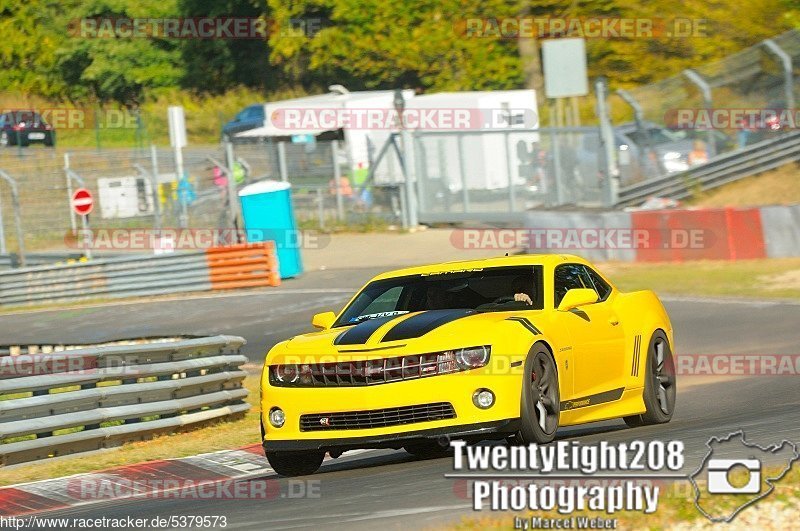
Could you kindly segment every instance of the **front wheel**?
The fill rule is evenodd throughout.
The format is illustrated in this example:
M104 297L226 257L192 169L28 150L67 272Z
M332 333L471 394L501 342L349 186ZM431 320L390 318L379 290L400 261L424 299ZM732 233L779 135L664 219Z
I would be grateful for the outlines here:
M676 399L676 374L674 362L669 343L664 333L658 329L652 336L648 350L643 396L646 409L644 414L624 417L626 424L631 427L665 423L671 420L674 410Z
M521 402L520 430L516 437L516 441L524 444L537 443L541 444L550 442L554 439L559 424L560 406L560 396L557 370L555 362L549 351L542 344L537 344L528 356L525 365Z
M320 451L294 452L283 452L265 451L266 457L275 472L280 475L288 477L300 476L312 474L318 470L324 458L325 452Z

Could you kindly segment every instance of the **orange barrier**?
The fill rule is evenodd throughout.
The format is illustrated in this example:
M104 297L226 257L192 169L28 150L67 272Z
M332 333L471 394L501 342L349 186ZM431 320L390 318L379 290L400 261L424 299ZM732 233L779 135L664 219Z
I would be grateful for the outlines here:
M651 211L632 212L631 217L631 224L634 231L639 231L647 236L647 246L636 249L636 260L646 262L669 261L678 262L682 261L710 259L715 260L730 260L764 258L766 254L760 211L756 208L739 209L735 208L718 209Z
M210 248L206 250L206 258L212 290L221 290L265 286L280 286L280 277L274 241L265 242L237 244L229 246Z

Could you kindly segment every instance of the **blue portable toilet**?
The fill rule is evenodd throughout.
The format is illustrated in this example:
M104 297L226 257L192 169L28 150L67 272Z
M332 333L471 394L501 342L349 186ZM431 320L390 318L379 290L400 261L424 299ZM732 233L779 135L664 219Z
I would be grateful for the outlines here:
M240 190L239 194L242 214L248 242L274 241L276 246L280 278L290 278L300 275L303 271L300 249L302 239L298 230L292 207L290 184L286 182L264 180L249 185Z

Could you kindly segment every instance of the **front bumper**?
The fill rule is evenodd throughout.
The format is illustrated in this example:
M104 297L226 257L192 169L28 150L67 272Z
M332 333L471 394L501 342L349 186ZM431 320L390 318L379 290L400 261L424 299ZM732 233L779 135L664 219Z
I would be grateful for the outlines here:
M358 437L350 437L330 439L286 440L263 440L263 446L266 451L310 451L314 450L331 451L343 451L355 449L371 449L388 448L399 449L405 445L425 441L436 441L445 446L447 441L451 439L479 440L503 438L516 432L519 428L519 418L475 424L409 431L393 434Z
M464 372L369 386L296 388L274 387L262 378L262 426L265 430L263 441L266 450L282 451L319 449L400 448L406 443L421 439L434 439L445 436L457 438L495 438L518 431L514 421L520 417L521 376L512 372L492 370L491 366ZM446 402L452 405L455 417L438 420L428 420L381 427L315 430L300 430L300 416L387 409L437 403ZM490 389L495 395L495 403L488 409L478 408L473 402L473 395L477 389ZM275 428L268 421L269 410L277 406L285 412L286 422L281 428Z

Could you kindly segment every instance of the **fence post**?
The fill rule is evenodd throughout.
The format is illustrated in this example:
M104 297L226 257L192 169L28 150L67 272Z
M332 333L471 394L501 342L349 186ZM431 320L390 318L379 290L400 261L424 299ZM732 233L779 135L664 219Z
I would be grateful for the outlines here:
M174 150L176 173L176 191L180 209L179 218L179 222L180 228L186 228L188 224L188 220L187 205L181 193L181 181L184 177L184 173L182 149L180 145L176 143Z
M463 213L470 213L469 195L466 171L466 166L464 154L463 138L463 134L457 134L457 145L459 165L459 170L462 193Z
M792 57L772 39L766 39L763 43L768 50L778 57L782 64L784 75L785 107L788 109L794 109L795 102L794 93L793 68Z
M152 179L151 183L152 189L152 193L154 204L155 226L157 230L161 230L161 212L159 188L160 187L158 174L159 176L157 149L155 145L151 143L151 162L152 172L151 170Z
M341 191L341 169L338 163L338 157L339 149L338 140L334 139L331 143L333 168L334 174L334 181L336 192L336 200L337 218L340 222L344 220L344 214L343 199Z
M279 170L281 181L286 182L288 181L288 173L286 160L285 143L281 140L277 145L278 160Z
M615 170L616 167L614 157L616 149L616 144L614 138L614 134L608 111L607 100L607 89L605 79L597 79L595 86L596 90L597 104L596 112L600 122L600 129L601 141L603 146L604 162L604 171L606 178L606 206L611 207L617 203L617 192Z
M513 176L513 165L512 154L509 143L510 143L510 132L504 132L503 134L506 154L506 166L508 178L508 196L510 212L516 212L516 203ZM509 114L509 125L511 122Z
M323 205L324 197L323 188L317 186L316 190L318 209L319 225L320 229L325 229L324 210L324 203Z
M408 129L402 128L403 148L403 164L405 171L405 191L407 200L406 202L408 213L408 220L409 228L414 228L418 226L417 205L414 190L416 167L412 134Z
M234 175L234 168L235 160L233 150L233 144L230 140L225 143L226 164L228 169L227 180L227 184L228 204L230 221L235 229L240 229L238 195ZM237 233L236 238L237 244L240 240L239 235Z
M697 73L693 70L689 69L685 69L682 74L701 91L706 109L710 112L713 106L712 93L710 85ZM707 132L708 140L707 151L710 159L711 158L716 155L716 148L713 128L709 128Z
M65 152L64 157L64 166L67 190L68 208L70 215L70 224L72 232L75 233L77 229L77 224L75 214L72 208L71 202L72 194L72 184L69 172L70 172L70 154Z
M640 134L645 141L644 149L638 150L640 168L644 169L648 167L647 161L649 154L653 153L652 141L649 130L645 125L644 113L641 105L629 92L624 89L619 89L615 92L634 110L634 119L638 130ZM667 173L662 171L660 157L656 156L657 164L657 170L661 173Z
M6 246L4 228L2 210L2 196L0 193L0 254L7 254L7 250Z
M91 236L89 230L89 224L88 215L81 215L81 227L83 232L85 249L84 247L84 253L87 259L92 260L91 241ZM66 167L65 171L70 191L69 206L70 212L74 212L72 204L71 180L75 179L80 187L85 187L85 181L80 175Z
M18 189L16 181L5 172L0 169L0 178L5 179L11 189L12 209L13 207L16 229L16 233L18 245L19 262L22 267L26 266L24 240L24 232L22 228L22 220ZM5 241L4 234L2 234L2 239L3 253L5 253ZM0 215L0 231L2 231L2 218Z

